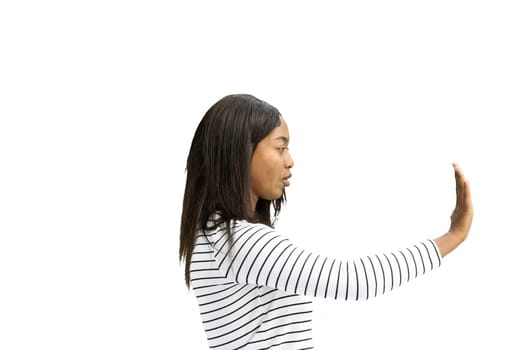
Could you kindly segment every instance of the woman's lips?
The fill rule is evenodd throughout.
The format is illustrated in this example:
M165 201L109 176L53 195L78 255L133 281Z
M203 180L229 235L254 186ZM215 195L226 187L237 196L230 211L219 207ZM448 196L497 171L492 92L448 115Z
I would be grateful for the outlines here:
M291 174L290 175L284 178L282 179L284 180L282 180L285 187L286 187L290 186L290 182Z

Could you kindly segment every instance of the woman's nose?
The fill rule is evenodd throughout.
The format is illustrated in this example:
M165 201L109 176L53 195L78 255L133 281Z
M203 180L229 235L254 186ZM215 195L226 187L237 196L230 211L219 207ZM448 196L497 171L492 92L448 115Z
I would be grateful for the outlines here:
M285 160L285 167L288 168L292 168L294 166L294 162L289 152L286 152L287 156Z

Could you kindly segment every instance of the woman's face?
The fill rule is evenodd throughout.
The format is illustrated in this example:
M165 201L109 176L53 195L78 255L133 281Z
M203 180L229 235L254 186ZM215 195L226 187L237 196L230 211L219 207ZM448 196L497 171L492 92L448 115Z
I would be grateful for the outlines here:
M288 151L289 137L289 133L287 125L281 117L280 126L275 128L267 137L260 141L255 150L251 162L251 186L252 208L254 208L259 198L270 200L278 199L283 193L285 187L289 186L291 174L290 169L295 165Z

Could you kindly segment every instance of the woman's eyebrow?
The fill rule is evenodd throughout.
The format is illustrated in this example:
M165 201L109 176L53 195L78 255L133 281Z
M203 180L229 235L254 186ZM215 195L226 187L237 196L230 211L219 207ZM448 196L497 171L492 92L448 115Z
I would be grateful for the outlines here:
M274 140L283 141L285 143L289 143L289 138L285 136L278 136L274 138Z

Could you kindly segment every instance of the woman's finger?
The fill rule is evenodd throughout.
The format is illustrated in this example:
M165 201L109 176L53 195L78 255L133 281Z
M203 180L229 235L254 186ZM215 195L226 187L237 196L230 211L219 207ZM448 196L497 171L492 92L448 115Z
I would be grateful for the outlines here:
M471 210L472 208L472 201L470 188L470 184L468 180L465 180L464 183L464 202L467 209Z
M464 197L464 178L460 168L456 163L453 163L454 171L455 171L456 191L456 207L460 205L463 201Z

